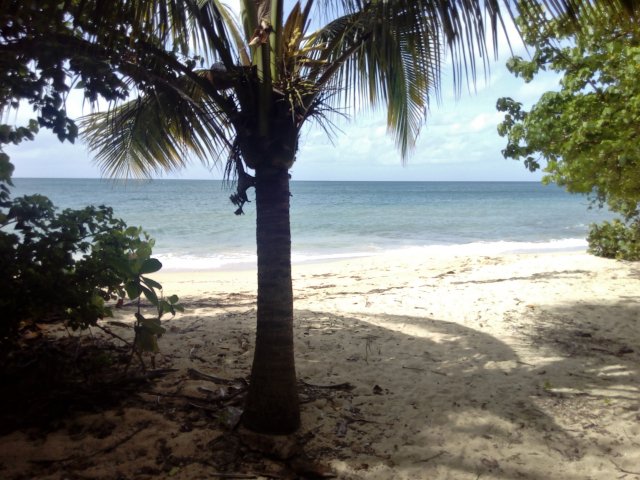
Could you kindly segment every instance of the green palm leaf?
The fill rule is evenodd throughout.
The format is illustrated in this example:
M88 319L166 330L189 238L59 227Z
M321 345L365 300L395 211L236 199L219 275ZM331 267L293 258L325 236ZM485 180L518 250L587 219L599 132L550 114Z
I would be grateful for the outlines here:
M89 147L105 175L116 177L148 177L152 175L182 169L194 156L205 164L218 162L221 156L228 154L233 133L227 120L225 112L202 89L185 78L183 91L158 88L145 95L104 112L95 113L82 118L80 124ZM204 70L201 75L208 74Z
M419 10L380 2L353 14L341 17L310 37L309 41L316 45L326 47L317 50L318 65L309 70L308 75L318 86L337 92L331 99L339 105L355 106L363 101L376 108L383 103L387 110L387 122L404 157L414 144L425 117L431 94L438 94L442 55L442 48L438 38L424 25L427 21Z
M317 7L330 15L340 15L306 40L318 48L317 64L305 74L316 83L318 92L324 88L337 94L324 97L340 106L357 106L364 101L374 108L384 106L387 111L387 126L394 135L404 160L411 149L425 120L431 96L439 97L440 78L445 52L449 53L453 66L454 87L459 91L464 81L474 82L478 75L478 57L486 75L490 53L498 51L497 34L504 27L503 15L512 16L543 10L548 14L537 18L538 23L544 23L546 18L563 14L575 17L577 12L597 8L606 9L622 17L636 8L633 2L601 2L596 5L578 0L522 1L514 10L509 3L496 0L432 0L396 1L373 0L366 2L355 0L317 0Z

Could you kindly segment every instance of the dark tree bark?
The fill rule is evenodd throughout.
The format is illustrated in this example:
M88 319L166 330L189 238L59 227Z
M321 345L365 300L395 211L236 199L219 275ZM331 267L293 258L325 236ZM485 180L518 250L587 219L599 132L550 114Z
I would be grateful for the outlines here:
M256 343L249 390L242 422L248 428L257 432L273 434L287 434L296 431L300 425L300 415L294 357L293 334L293 299L291 273L291 252L289 175L287 168L258 167L255 172L256 176L255 185L256 196L258 277L257 323Z

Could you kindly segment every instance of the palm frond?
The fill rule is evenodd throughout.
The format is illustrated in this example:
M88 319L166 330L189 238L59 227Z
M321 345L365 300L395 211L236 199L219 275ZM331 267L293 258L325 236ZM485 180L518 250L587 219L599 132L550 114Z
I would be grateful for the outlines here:
M194 14L198 9L198 0L141 0L133 1L127 0L101 1L97 0L95 4L102 11L94 13L94 18L101 18L101 24L110 29L114 25L131 25L133 38L149 35L153 35L163 43L170 43L172 47L183 54L187 54L193 46L206 47L206 44L202 45L198 44L196 35L197 27L194 21ZM94 2L80 2L80 4L90 5Z
M214 3L221 16L225 26L228 30L231 37L235 43L235 47L241 63L244 66L248 66L252 63L247 49L247 44L248 42L245 36L243 36L238 20L229 9L226 5L222 4L219 0L210 0Z
M228 138L232 138L233 130L227 121L228 105L221 109L195 85L187 82L182 95L172 89L156 89L136 99L114 107L105 112L99 112L83 117L80 122L81 132L103 173L113 177L145 177L181 169L194 157L206 164L216 162L227 153L231 145Z
M478 70L476 62L479 58L486 73L489 63L489 50L487 46L491 43L493 52L497 54L497 42L499 29L505 31L504 17L514 19L519 16L525 14L533 8L542 8L547 14L546 21L561 16L569 17L579 30L583 24L589 24L582 21L586 11L598 11L618 18L621 22L632 16L636 22L640 12L640 3L636 0L611 0L594 2L587 0L522 0L515 2L508 0L393 0L381 1L345 0L316 0L315 9L329 19L352 15L372 6L385 4L393 8L410 8L421 11L426 22L424 25L431 30L431 34L440 37L440 42L447 47L452 58L456 86L458 90L466 78L467 82L475 82ZM384 21L394 21L392 17Z
M449 53L453 67L454 88L459 92L463 84L474 83L479 75L479 63L486 77L491 53L498 54L498 32L505 29L504 16L514 17L534 10L532 6L546 9L548 19L562 14L574 21L584 17L585 10L602 9L615 13L637 11L637 5L633 6L629 0L602 2L589 2L581 0L525 0L514 3L503 0L399 0L377 1L347 0L316 0L317 9L340 15L306 40L316 47L315 63L306 71L306 76L320 87L328 86L341 92L336 98L345 105L358 106L363 100L373 107L384 105L387 109L387 125L393 134L404 158L413 145L426 118L426 114L431 97L438 97L444 54Z
M332 98L344 105L357 105L363 101L374 107L384 104L387 109L387 123L404 158L413 146L423 124L431 95L439 95L439 77L441 69L442 51L438 37L425 25L429 20L424 17L423 12L413 6L404 7L390 2L377 2L360 11L340 18L312 36L309 40L318 47L316 60L317 64L308 69L307 76L321 88L327 87L340 93Z

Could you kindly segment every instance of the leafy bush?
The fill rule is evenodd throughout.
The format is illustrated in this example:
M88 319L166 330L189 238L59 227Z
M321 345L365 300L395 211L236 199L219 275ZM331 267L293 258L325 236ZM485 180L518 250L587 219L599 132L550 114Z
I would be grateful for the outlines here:
M617 219L610 222L605 222L591 225L590 231L588 236L589 252L595 255L607 258L636 261L640 260L640 220L636 220L625 223Z
M104 206L90 206L79 210L67 209L58 213L50 200L38 194L9 200L6 189L0 197L0 308L3 314L0 320L0 347L4 352L16 344L22 330L43 320L63 322L72 329L84 329L96 324L99 319L112 315L111 309L105 302L109 300L123 300L126 296L139 302L136 317L134 349L157 352L157 337L165 331L160 325L160 317L181 308L175 295L165 299L159 297L160 284L145 276L161 269L161 262L151 257L153 242L141 228L129 227L120 219L114 218L112 209ZM155 318L145 318L140 311L140 298L143 294L159 311Z

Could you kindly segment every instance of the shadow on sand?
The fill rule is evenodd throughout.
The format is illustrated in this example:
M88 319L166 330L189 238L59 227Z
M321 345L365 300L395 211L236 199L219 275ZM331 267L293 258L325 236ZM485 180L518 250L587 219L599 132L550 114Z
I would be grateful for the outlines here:
M623 456L627 448L634 448L632 438L626 443L606 429L611 416L627 415L630 425L637 421L640 404L637 387L640 381L638 347L626 344L625 328L636 328L627 321L605 332L595 324L580 324L586 307L591 317L637 318L638 306L633 302L614 305L578 305L527 313L530 329L519 333L517 342L527 353L523 359L510 345L481 331L430 318L399 315L355 314L351 316L300 310L296 312L298 339L298 375L310 384L350 382L355 388L331 398L329 409L310 403L304 407L304 428L317 439L309 444L320 449L328 442L334 446L327 454L345 465L344 478L384 478L385 471L402 472L403 478L471 478L582 479L595 466L601 472L591 478L613 478L622 471L608 458Z

